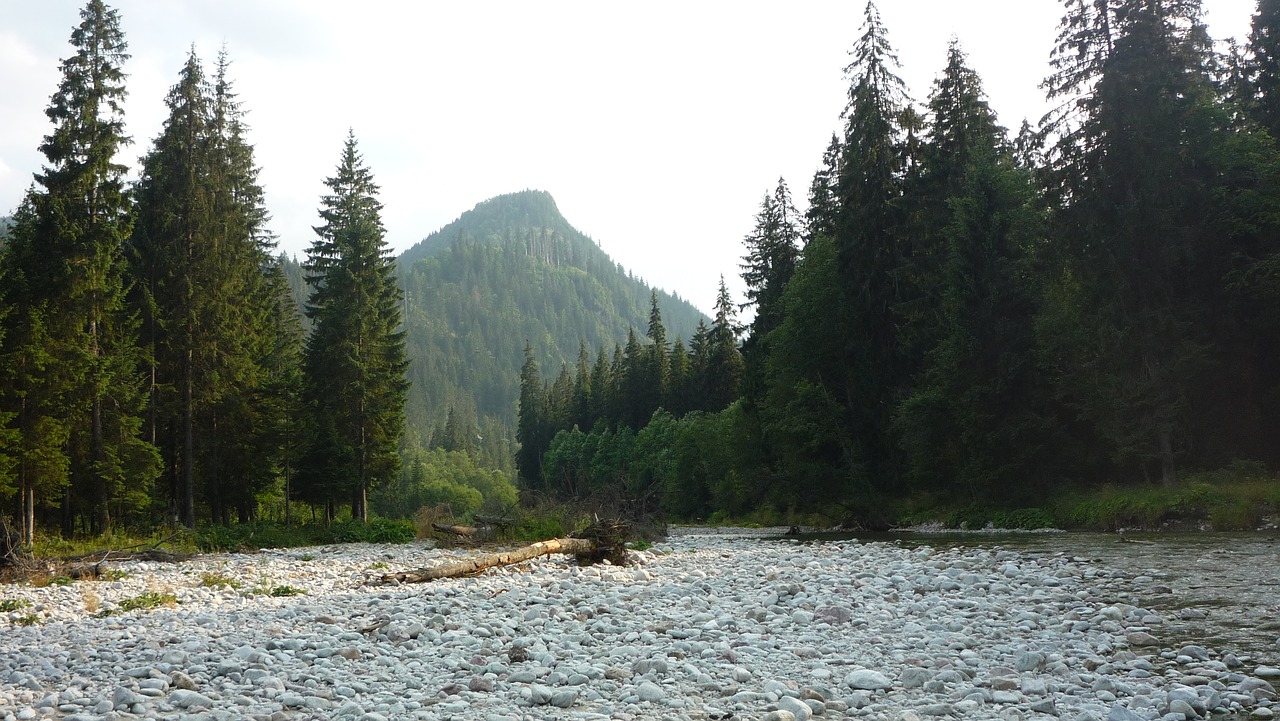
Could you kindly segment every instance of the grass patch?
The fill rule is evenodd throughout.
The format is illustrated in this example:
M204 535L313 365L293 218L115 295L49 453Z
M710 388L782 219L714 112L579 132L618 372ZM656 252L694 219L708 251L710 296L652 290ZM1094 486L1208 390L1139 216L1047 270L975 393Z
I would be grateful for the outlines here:
M31 549L34 556L40 558L52 558L84 555L106 551L163 547L175 552L194 552L198 550L194 541L194 534L184 531L175 533L172 529L159 529L152 533L143 533L128 531L117 531L105 535L66 539L54 534L37 533L34 544Z
M255 551L261 548L289 548L357 542L378 543L406 543L415 539L416 531L412 520L394 520L375 518L365 522L354 520L339 521L328 526L309 524L287 528L280 524L265 522L240 523L229 526L210 526L197 531L195 544L202 552L216 552ZM305 554L301 560L314 560L313 554Z
M225 588L234 590L239 589L243 586L238 580L219 573L203 573L200 577L200 587L211 588Z
M14 612L30 606L29 602L23 599L4 599L0 601L0 612Z
M278 585L273 587L263 587L252 590L250 593L254 595L263 595L271 597L289 597L308 594L306 590L288 585Z
M123 599L118 605L118 611L123 612L128 612L136 610L149 610L164 606L176 606L179 602L175 594L171 592L161 592L149 591L134 597Z
M32 613L14 619L12 623L22 626L31 626L41 624L41 619L37 614Z
M1223 469L1187 474L1175 488L1106 486L1092 491L1063 497L1058 504L1058 513L1067 528L1106 531L1130 528L1154 530L1181 525L1209 528L1216 531L1238 531L1258 528L1265 517L1276 514L1280 508L1280 480L1268 474L1260 464L1237 462Z
M126 578L130 575L128 572L118 569L107 569L99 574L96 578L102 581L118 581Z

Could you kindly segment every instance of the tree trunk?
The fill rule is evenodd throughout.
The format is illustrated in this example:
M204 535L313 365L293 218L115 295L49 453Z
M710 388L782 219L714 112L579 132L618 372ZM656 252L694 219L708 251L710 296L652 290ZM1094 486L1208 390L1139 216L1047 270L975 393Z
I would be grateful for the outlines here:
M34 488L28 485L24 490L23 494L24 508L24 516L22 532L22 536L23 544L27 546L34 546Z
M382 583L419 583L433 580L473 575L491 567L511 565L530 560L544 555L559 554L592 554L596 549L596 542L590 539L564 538L539 542L519 549L483 555L471 559L452 562L429 568L423 568L412 571L382 575L381 579Z
M194 427L192 363L193 359L192 350L188 348L185 354L185 364L182 394L183 414L182 420L183 454L181 470L183 492L182 523L189 528L193 528L195 524L194 503Z
M1162 486L1166 489L1173 489L1177 483L1177 475L1171 433L1168 429L1162 429L1159 433L1159 441L1162 471Z

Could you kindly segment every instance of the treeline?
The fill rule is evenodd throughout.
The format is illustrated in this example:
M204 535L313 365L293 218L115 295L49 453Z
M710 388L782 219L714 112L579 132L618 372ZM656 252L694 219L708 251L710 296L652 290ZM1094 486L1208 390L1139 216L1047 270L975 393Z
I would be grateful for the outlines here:
M528 424L564 406L531 393L520 422L548 450L519 464L528 482L543 486L619 483L633 493L661 493L668 510L689 518L769 507L882 523L905 498L1009 507L1037 506L1056 491L1105 483L1174 485L1189 470L1225 467L1235 460L1280 464L1274 433L1280 413L1280 153L1275 142L1280 126L1280 2L1261 0L1248 45L1216 54L1195 0L1119 0L1099 4L1069 0L1045 89L1057 108L1036 128L1025 122L1014 136L1001 126L956 41L923 109L908 98L886 30L871 3L846 72L850 80L843 132L834 136L808 191L808 211L796 213L784 182L765 197L746 246L742 272L754 316L742 343L743 378L734 404L719 413L634 415L595 427L561 411L550 426ZM662 338L636 356L665 354Z
M336 504L350 503L353 517L366 517L369 487L398 476L407 368L398 289L382 226L376 187L350 136L320 208L322 223L304 265L310 333L304 337L298 309L275 248L242 109L236 99L224 51L209 78L193 49L165 101L169 116L143 161L140 181L127 187L118 154L127 144L122 115L127 47L116 10L89 0L70 39L76 53L61 64L62 80L46 112L54 127L40 146L47 163L15 214L0 260L0 500L16 509L28 544L40 523L64 532L107 533L120 524L252 520L267 501L282 502L286 519L292 497L306 500L333 518Z
M590 459L547 459L568 428L580 436L585 428L595 436L629 438L635 428L643 428L661 408L667 416L721 410L736 399L744 362L737 346L736 315L727 288L721 278L713 325L700 322L687 347L679 336L669 344L656 294L652 296L646 343L642 345L632 329L625 347L616 343L610 352L603 346L593 359L584 341L580 346L575 369L563 363L554 381L544 380L533 348L527 344L520 379L517 467L528 488L574 495L624 479L620 464L628 463L634 453L593 444L593 450L614 460L613 465L588 469Z

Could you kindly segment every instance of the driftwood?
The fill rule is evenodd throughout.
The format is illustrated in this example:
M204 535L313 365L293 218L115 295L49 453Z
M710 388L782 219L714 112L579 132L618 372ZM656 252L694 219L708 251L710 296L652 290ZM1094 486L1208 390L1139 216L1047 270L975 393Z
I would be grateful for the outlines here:
M516 564L545 555L558 554L590 554L596 549L596 542L590 539L565 538L545 540L519 549L482 555L469 559L452 562L433 567L423 568L412 571L381 575L381 583L418 583L447 578L453 578L473 575L489 568Z
M9 526L7 518L0 516L0 568L10 568L24 566L30 559L23 550L19 532Z
M467 538L477 533L479 529L475 527L458 525L448 525L433 522L431 525L433 529L439 532L452 534L460 537Z

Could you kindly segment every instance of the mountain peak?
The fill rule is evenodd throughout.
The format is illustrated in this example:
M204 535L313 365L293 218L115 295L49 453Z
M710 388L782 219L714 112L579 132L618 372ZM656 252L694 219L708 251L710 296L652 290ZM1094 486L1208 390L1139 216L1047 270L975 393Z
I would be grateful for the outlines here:
M480 202L472 209L464 212L455 220L436 231L402 253L399 260L400 266L409 266L422 258L436 254L462 238L477 240L490 240L518 230L545 229L567 238L576 237L594 246L590 239L572 227L560 212L552 195L548 191L528 189L500 195Z

